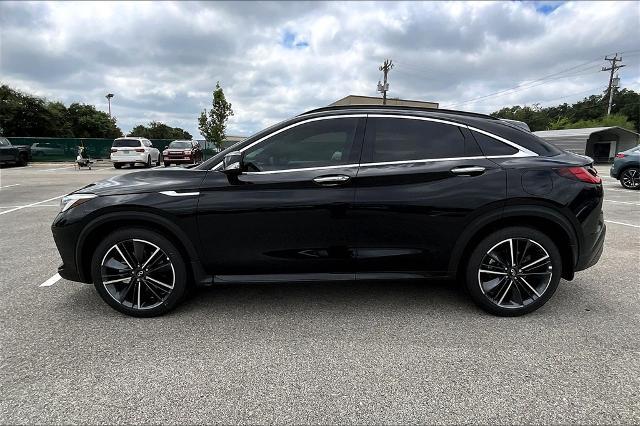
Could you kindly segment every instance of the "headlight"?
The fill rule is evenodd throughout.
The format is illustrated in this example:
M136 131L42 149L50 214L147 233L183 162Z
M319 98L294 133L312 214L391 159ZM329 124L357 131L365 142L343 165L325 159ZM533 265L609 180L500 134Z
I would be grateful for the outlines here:
M84 194L80 193L78 194L70 194L65 196L61 199L60 212L63 212L69 209L85 202L97 196L94 194Z

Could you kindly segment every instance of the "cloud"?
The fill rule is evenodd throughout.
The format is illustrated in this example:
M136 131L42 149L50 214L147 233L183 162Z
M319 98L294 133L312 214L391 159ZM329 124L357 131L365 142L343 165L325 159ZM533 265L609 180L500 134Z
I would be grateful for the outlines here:
M608 77L600 71L603 55L621 52L627 66L621 70L622 85L638 90L640 81L639 18L639 7L633 2L479 2L475 3L255 2L184 2L46 3L0 2L0 74L3 83L55 100L91 103L106 111L105 93L115 93L111 108L123 130L156 119L198 135L197 116L203 108L209 107L215 82L219 80L236 113L228 125L230 134L248 134L311 108L324 106L348 94L377 95L378 67L385 58L391 58L396 65L390 74L390 97L432 100L464 109L489 112L511 104L572 102L586 95L603 91ZM496 92L502 93L469 102L462 102ZM534 80L570 69L543 81Z

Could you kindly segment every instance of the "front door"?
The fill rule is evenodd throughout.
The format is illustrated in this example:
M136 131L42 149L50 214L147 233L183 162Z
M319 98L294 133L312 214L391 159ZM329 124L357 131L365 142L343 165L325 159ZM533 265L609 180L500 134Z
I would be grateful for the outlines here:
M281 129L243 149L245 169L239 176L229 176L219 171L209 171L204 181L199 201L198 216L203 262L206 269L213 275L250 275L329 273L353 274L354 268L354 243L352 209L355 193L354 179L357 173L365 121L363 117L327 117L303 121Z
M361 168L358 174L354 213L358 226L357 249L357 271L366 277L369 272L379 275L384 272L401 273L419 273L424 276L443 276L447 274L450 255L456 241L474 212L500 207L506 191L506 174L497 164L483 156L470 130L464 126L426 119L379 116L368 116Z

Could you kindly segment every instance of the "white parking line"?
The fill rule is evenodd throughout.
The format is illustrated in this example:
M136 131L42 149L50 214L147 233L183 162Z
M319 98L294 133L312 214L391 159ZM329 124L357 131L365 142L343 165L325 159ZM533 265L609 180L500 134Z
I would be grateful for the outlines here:
M623 201L607 200L606 199L603 201L607 202L619 204L624 204L631 205L640 206L640 203L630 202Z
M76 166L69 166L67 167L62 167L46 169L38 170L39 171L52 171L68 169L74 168Z
M24 208L43 207L59 207L59 204L39 204L37 205L36 205L25 207ZM23 206L0 206L0 209L6 209L22 207Z
M51 286L61 279L61 276L57 273L51 277L41 284L40 283L40 287L46 287Z
M0 186L0 189L3 189L11 187L19 186L21 184L9 184L11 185Z
M614 224L627 226L636 228L640 228L640 225L637 225L625 223L615 221L605 220L606 223L612 223Z
M633 190L623 189L613 188L609 188L605 187L604 190L606 192L608 191L623 192L631 194L633 194Z
M65 195L61 195L59 196L50 198L50 199L45 200L38 202L33 203L26 205L16 207L9 210L4 211L0 212L0 216L1 215L13 212L22 209L34 206L48 202L52 201L56 199L62 198Z

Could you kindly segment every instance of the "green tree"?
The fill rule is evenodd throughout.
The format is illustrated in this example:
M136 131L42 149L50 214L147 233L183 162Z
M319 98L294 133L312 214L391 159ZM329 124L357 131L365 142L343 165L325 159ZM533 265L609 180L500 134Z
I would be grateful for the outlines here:
M67 109L73 135L77 138L116 138L122 136L122 131L117 127L115 118L111 117L106 113L102 111L98 111L93 105L89 105L76 103L72 103Z
M60 102L49 102L44 99L29 95L13 89L3 84L0 88L0 133L5 136L60 137L96 137L113 138L122 136L121 130L117 127L115 118L111 118L106 113L99 111L92 105L72 104L67 108Z
M148 126L142 125L135 126L127 136L131 136L144 137L150 139L176 139L191 140L192 136L190 133L178 127L174 128L163 123L155 121L151 121Z
M226 136L226 123L229 117L233 115L232 105L227 100L218 81L213 92L212 107L209 111L205 110L201 112L198 120L199 130L206 141L214 143L217 148L221 149L224 140Z

